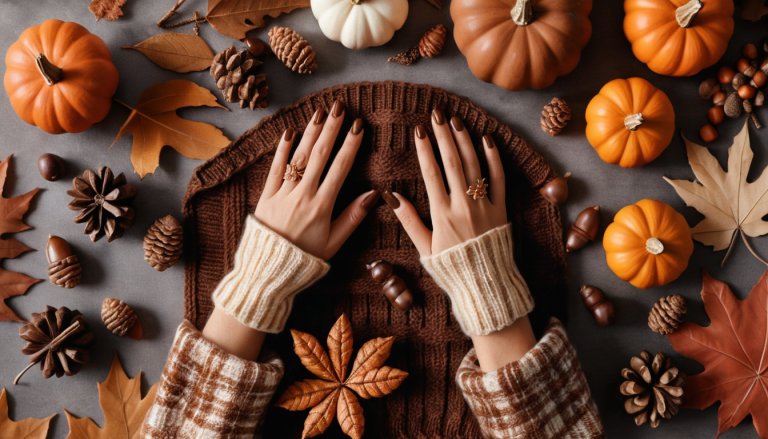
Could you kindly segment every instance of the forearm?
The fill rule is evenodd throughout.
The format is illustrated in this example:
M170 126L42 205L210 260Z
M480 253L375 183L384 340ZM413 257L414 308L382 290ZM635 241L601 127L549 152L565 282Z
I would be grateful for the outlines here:
M249 361L254 361L259 357L266 333L251 328L241 323L218 307L215 307L202 332L203 337L207 340L213 343L228 353Z
M515 321L512 325L486 335L475 335L471 336L480 368L484 372L490 372L500 369L508 364L519 360L536 345L536 340L527 315Z

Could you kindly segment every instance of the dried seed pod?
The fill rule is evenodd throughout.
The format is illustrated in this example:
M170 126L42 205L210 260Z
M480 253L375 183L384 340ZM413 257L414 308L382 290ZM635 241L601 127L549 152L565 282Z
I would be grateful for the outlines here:
M143 330L138 318L132 308L119 299L109 298L105 298L102 304L101 315L103 321L108 329L115 334L122 337L127 334L130 338L138 340L143 337Z
M749 78L752 78L758 70L754 65L749 65L743 72L744 75Z
M752 99L755 95L757 90L749 84L745 84L740 87L739 87L738 91L739 97L745 100Z
M724 106L727 98L727 94L721 91L717 91L713 96L713 105L718 106Z
M750 67L750 63L748 59L742 57L738 61L737 59L736 67L736 71L739 72L743 73Z
M366 266L374 280L382 285L382 292L392 305L403 311L407 310L413 303L413 296L403 280L403 279L393 273L393 268L391 264L382 260L378 260Z
M568 180L572 174L568 171L565 175L556 177L540 189L540 193L545 199L554 204L561 204L566 201L569 193L568 184Z
M724 110L727 117L733 118L737 118L741 115L742 111L742 100L739 96L735 91L734 93L730 94L725 103Z
M742 50L742 54L747 58L751 60L752 60L756 59L758 55L758 51L756 46L752 43L748 43L743 46Z
M615 315L615 311L612 302L606 298L604 292L600 289L596 287L588 285L583 285L580 290L582 300L586 309L591 312L595 320L599 326L604 327L608 326L614 321Z
M717 78L710 78L705 80L700 84L699 91L700 97L704 99L710 99L716 92L720 90L719 82Z
M685 299L679 295L672 295L663 297L656 302L649 315L648 322L650 329L662 335L664 335L675 332L682 321L687 309Z
M47 153L40 156L38 160L38 166L41 176L48 181L56 181L64 174L65 168L63 160L58 155Z
M258 57L263 55L266 51L267 45L261 39L257 38L245 38L243 41L246 45L249 51L253 56Z
M268 33L270 47L280 61L293 71L302 74L313 74L318 68L315 52L306 39L290 28L280 27L275 26Z
M749 82L749 79L742 73L736 73L733 78L731 84L734 90L738 90L740 87Z
M81 264L68 243L63 238L49 234L49 238L46 247L46 254L49 265L47 270L50 282L55 285L68 289L73 288L79 284L81 280L82 272Z
M159 271L163 271L172 266L178 261L182 253L183 237L183 229L180 223L172 215L168 215L155 221L145 235L143 245L145 259L149 265Z
M761 70L758 70L755 74L751 79L750 81L750 85L756 88L760 88L764 86L768 80L768 75Z
M566 248L566 252L571 252L579 249L583 247L589 242L594 240L597 234L600 224L599 206L595 205L586 209L579 214L575 222L571 225L567 235Z
M717 129L711 124L706 124L701 127L699 134L701 138L704 142L711 142L717 140L719 136ZM716 108L722 108L720 107L713 107Z
M709 109L707 116L709 120L712 124L717 125L721 124L724 120L725 116L723 106L714 106Z

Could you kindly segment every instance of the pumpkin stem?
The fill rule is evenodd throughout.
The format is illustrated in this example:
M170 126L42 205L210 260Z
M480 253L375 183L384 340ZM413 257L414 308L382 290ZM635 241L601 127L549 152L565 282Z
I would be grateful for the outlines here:
M641 113L636 113L625 117L624 122L626 129L632 131L636 131L640 125L645 121Z
M694 20L699 12L703 6L702 0L691 0L684 5L677 8L675 13L676 19L679 25L683 28L687 28L692 26Z
M657 238L651 237L646 242L646 250L650 253L655 255L659 255L664 251L664 247L661 241Z
M531 0L517 0L516 4L511 11L511 16L516 25L520 26L524 26L529 24L533 17L532 10Z
M49 61L46 56L41 53L37 55L36 60L36 65L39 71L46 83L50 86L60 81L63 77L63 73L62 69L56 66Z

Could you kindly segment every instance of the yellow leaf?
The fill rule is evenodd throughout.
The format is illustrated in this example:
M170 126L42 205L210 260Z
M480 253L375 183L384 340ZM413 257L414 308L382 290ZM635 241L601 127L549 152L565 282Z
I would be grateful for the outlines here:
M287 13L295 9L310 6L310 0L208 0L208 12L206 16L207 20L215 30L222 34L239 40L245 38L248 31L265 25L264 17L268 15L272 17L276 17L283 13Z
M10 420L8 416L8 409L7 396L4 387L0 393L0 432L3 438L24 439L46 439L50 422L56 414L50 416L44 419L28 418L15 422Z
M137 438L146 413L153 403L158 384L153 385L145 397L141 399L141 371L135 378L131 379L126 375L115 352L110 372L104 383L98 383L100 404L105 418L105 424L103 428L98 427L90 418L78 418L65 410L70 430L67 439L132 439Z

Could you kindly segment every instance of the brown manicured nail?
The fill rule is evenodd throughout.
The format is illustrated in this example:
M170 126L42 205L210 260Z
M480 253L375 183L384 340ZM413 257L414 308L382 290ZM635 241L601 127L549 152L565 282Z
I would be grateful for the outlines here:
M460 132L464 130L464 126L460 118L459 118L455 116L451 118L451 124L456 131Z
M337 117L341 116L345 109L345 105L344 101L336 100L333 104L331 111L333 117Z
M326 117L326 111L322 108L321 108L317 110L315 117L313 121L314 124L320 124L324 122Z
M434 122L438 125L443 125L445 122L445 118L444 114L441 110L437 109L434 109L432 113L432 118L433 116Z
M495 148L495 143L491 136L487 134L483 136L483 143L486 148L491 149Z
M422 125L417 125L415 129L416 136L420 139L423 139L427 137L426 131Z
M390 192L389 191L385 191L380 194L385 201L392 209L396 209L400 207L400 203L398 199Z
M360 133L363 129L363 124L362 119L358 118L353 122L350 132L354 135L356 135Z
M380 198L381 192L375 189L374 191L364 198L361 204L366 211L370 211L372 207L373 208Z
M289 127L285 130L283 137L284 141L288 141L292 140L294 136L294 132L293 128Z

